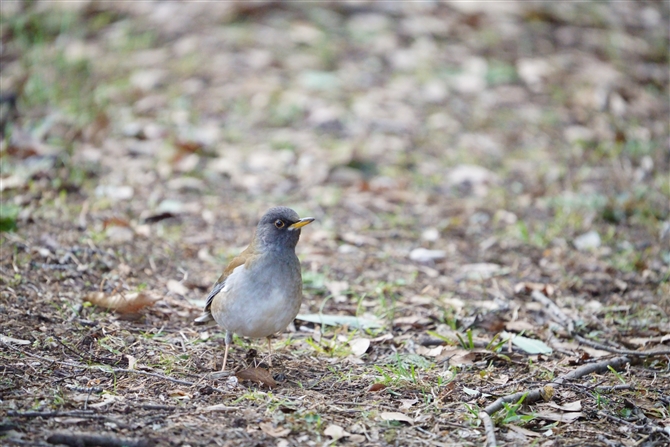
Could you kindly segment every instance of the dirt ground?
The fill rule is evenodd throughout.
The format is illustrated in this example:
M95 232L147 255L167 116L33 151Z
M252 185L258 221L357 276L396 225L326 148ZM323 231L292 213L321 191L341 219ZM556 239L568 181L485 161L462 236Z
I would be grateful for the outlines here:
M427 445L670 446L670 121L667 2L209 2L1 2L0 179L0 445L208 446ZM220 373L225 336L217 326L194 326L208 291L228 261L245 247L262 212L274 205L285 205L317 220L304 229L297 250L303 269L304 302L298 319L273 339L274 365L268 366L266 341L235 337L226 373Z

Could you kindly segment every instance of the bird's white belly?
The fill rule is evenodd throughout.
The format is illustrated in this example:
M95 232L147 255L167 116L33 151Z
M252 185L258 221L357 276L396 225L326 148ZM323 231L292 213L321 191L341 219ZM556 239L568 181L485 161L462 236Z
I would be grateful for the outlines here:
M302 298L301 284L297 287L288 285L276 277L273 281L260 281L248 275L239 275L244 267L240 266L227 278L225 287L220 293L224 295L222 300L220 309L213 309L212 315L220 326L231 332L244 336L254 338L263 338L285 329L298 313Z

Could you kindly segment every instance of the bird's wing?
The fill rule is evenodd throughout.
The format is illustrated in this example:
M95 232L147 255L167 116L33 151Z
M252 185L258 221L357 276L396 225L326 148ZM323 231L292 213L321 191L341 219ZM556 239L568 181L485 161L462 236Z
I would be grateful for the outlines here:
M213 319L211 313L211 306L214 298L225 286L227 277L232 273L234 269L248 262L252 257L251 250L248 246L241 254L233 259L228 265L215 284L207 297L206 303L204 309L203 314L195 320L198 323L204 323Z

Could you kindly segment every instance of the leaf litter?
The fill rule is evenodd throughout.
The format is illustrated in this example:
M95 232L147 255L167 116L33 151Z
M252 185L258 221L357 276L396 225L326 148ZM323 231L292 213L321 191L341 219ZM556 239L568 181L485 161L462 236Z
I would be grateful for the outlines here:
M49 439L140 445L213 445L261 444L321 445L324 439L368 445L418 445L436 441L462 445L517 445L536 438L577 444L667 442L668 259L667 130L667 37L661 33L668 16L667 5L640 3L548 5L458 3L281 5L275 2L198 4L172 2L153 9L137 4L74 5L65 13L57 3L21 9L3 5L3 14L16 25L4 41L2 87L18 96L17 108L2 118L0 150L3 228L0 273L0 327L3 423L14 427L2 441L37 444ZM297 253L303 262L306 298L299 319L275 340L277 365L269 369L255 366L265 341L234 340L229 361L234 375L218 375L225 337L216 327L199 328L190 324L225 262L245 247L259 213L281 202L318 218L318 226L303 232ZM43 40L18 39L22 22L44 27Z

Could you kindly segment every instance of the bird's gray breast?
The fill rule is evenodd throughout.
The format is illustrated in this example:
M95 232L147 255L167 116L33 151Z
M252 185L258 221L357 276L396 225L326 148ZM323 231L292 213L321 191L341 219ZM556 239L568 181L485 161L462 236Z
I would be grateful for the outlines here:
M267 336L284 329L297 315L302 299L302 282L299 262L295 254L279 254L269 253L252 263L250 268L243 266L237 267L226 280L226 285L222 291L226 303L223 313L214 316L220 324L228 330L244 336L259 338Z

